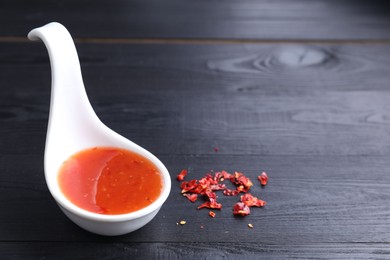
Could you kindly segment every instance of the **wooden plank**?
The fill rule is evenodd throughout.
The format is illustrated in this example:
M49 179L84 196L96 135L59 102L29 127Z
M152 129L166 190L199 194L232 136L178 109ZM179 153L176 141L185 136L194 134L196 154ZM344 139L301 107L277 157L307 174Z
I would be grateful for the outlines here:
M211 244L207 243L52 243L48 242L32 243L27 242L17 243L8 243L0 242L0 250L4 259L53 259L51 258L60 259L112 259L114 258L137 259L205 259L209 258L216 259L288 259L292 258L303 259L381 259L385 258L389 255L390 251L387 244L353 244L348 243L342 244L318 244L296 245L268 245L253 243L215 243Z
M234 243L238 241L245 243L288 245L319 243L389 243L390 226L388 222L390 193L390 184L388 180L388 171L390 164L387 156L245 156L214 155L194 156L173 155L159 156L171 173L173 186L170 196L155 219L145 227L129 235L111 238L96 236L82 230L68 220L55 204L48 191L44 181L41 155L25 155L4 155L0 157L0 187L1 193L0 202L4 210L0 211L0 241L72 241L104 243L119 242L203 242L213 246L214 242ZM255 182L250 192L268 202L264 208L253 208L250 215L244 218L232 216L232 206L240 199L236 197L227 197L218 193L218 200L224 205L221 211L216 210L217 217L209 218L207 210L196 210L201 201L193 204L180 195L179 183L175 179L175 175L184 167L190 170L188 177L198 179L211 170L242 171ZM262 189L255 177L264 169L270 176L269 184ZM182 219L188 223L182 226L176 224ZM252 229L248 228L247 223L254 225Z
M210 1L206 0L186 1L177 0L165 1L129 1L123 0L107 2L102 0L94 1L93 5L87 1L74 0L63 2L53 1L49 3L43 0L34 1L19 0L17 1L0 1L0 36L24 36L33 28L52 21L57 21L66 25L75 37L130 38L161 38L204 39L320 39L390 39L390 33L388 29L389 17L389 4L385 1L323 0L304 0L294 1L284 0L268 1L264 0L220 1Z
M390 155L389 119L390 113L388 104L390 75L389 45L308 45L304 44L248 45L144 45L78 44L86 86L92 103L103 122L123 135L157 154L214 154L213 147L218 146L220 154L256 155ZM0 55L0 84L2 91L0 98L0 138L3 148L0 153L25 154L29 149L38 154L42 154L46 128L50 95L50 69L46 51L42 44L8 44L2 43Z

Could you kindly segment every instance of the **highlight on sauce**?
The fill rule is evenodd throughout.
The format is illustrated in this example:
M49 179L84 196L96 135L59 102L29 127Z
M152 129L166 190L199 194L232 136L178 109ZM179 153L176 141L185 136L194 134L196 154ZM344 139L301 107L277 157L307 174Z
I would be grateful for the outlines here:
M72 203L81 208L91 212L110 215L131 213L148 206L158 198L162 190L162 177L156 166L148 159L136 153L121 148L105 147L94 147L94 148L83 150L73 155L63 163L59 171L58 180L60 188L63 193Z

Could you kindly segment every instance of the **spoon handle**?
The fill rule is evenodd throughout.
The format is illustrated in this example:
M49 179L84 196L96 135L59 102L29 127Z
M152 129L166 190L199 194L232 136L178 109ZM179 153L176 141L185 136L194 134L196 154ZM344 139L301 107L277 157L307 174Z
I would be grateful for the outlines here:
M80 65L78 55L72 37L66 28L62 25L56 22L52 22L44 26L34 29L27 35L30 40L37 40L41 39L45 44L49 54L52 74L52 98L53 96L53 92L58 92L54 97L60 97L62 101L68 97L74 98L79 97L83 99L87 98L83 83Z
M88 136L92 129L95 129L97 124L101 124L92 107L88 99L83 82L80 65L75 45L71 36L67 29L63 25L53 22L43 26L32 30L28 35L29 40L37 40L41 39L45 44L49 54L52 74L52 81L50 110L46 143L46 149L50 150L53 147L65 147L69 146L69 142L74 142L74 136ZM79 139L75 141L81 142Z

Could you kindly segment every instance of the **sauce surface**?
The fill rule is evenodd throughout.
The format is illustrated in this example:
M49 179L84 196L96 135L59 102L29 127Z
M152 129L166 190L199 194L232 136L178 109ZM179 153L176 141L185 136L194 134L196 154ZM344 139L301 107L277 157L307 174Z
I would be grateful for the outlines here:
M159 197L162 189L162 180L161 175L156 166L146 158L140 155L124 149L107 147L97 147L81 151L73 155L62 164L58 176L58 180L60 188L64 195L75 205L91 212L110 215L119 214L124 214L136 211L149 205Z

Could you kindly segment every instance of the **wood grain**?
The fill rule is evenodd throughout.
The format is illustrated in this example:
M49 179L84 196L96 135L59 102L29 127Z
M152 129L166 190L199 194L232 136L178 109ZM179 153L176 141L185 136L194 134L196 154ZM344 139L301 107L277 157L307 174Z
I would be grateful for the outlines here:
M356 259L384 259L388 256L390 252L387 244L351 244L347 243L341 244L311 244L303 247L300 245L268 245L253 243L235 243L233 249L231 243L190 243L186 244L182 243L86 243L52 243L48 242L36 243L8 243L0 242L0 249L5 259L19 259L23 258L36 259L48 258L65 259L89 259L93 258L106 259L168 259L166 260L176 259L274 259L350 259L351 255ZM58 254L59 251L65 251L67 254Z
M93 5L88 1L53 1L49 2L42 0L32 2L23 0L11 1L2 0L0 4L0 36L25 36L29 30L52 21L58 21L67 26L75 37L129 38L231 39L390 39L390 33L388 28L390 8L387 1L325 0L300 0L296 1L282 0L271 1L245 0L214 1L202 0L190 1L174 0L161 2L156 0L146 2L141 0L133 1L120 0L107 2L102 0L94 1Z
M318 0L232 1L179 0L161 1L95 1L92 5L86 1L0 1L0 136L0 259L118 259L287 259L386 259L389 255L390 184L388 174L390 167L390 108L389 5L386 1ZM48 55L42 43L27 43L24 38L29 30L54 20L62 22L78 40L77 46L87 90L91 102L102 121L121 134L151 151L161 159L171 173L173 186L170 196L155 219L145 227L133 233L117 237L102 237L91 234L79 228L66 218L50 195L45 183L43 171L43 156L50 97L50 69ZM189 169L188 178L199 178L211 170L242 171L255 182L250 192L268 202L264 208L254 208L247 218L233 217L231 207L239 198L218 195L223 207L214 219L208 216L208 210L196 210L199 201L193 204L181 196L176 174L183 168ZM264 169L270 176L269 184L263 189L255 179ZM181 220L187 220L187 225L176 225Z
M5 155L0 158L1 171L0 182L1 197L0 202L6 210L0 211L0 241L61 241L109 243L114 242L159 242L192 243L243 242L263 244L282 244L286 245L320 243L389 243L390 228L388 222L390 191L390 184L387 177L390 162L386 156L249 156L231 156L215 154L217 155L191 156L168 155L159 157L171 173L173 186L170 196L155 219L145 227L129 235L113 238L96 236L82 230L69 221L58 208L48 191L44 181L41 155ZM253 208L250 216L243 218L232 216L232 206L240 199L236 197L226 197L219 193L219 201L224 205L215 218L210 218L207 210L197 210L198 202L193 204L180 195L179 183L175 179L176 174L185 167L190 170L188 178L200 178L211 170L243 171L255 184L251 191L253 195L258 196L269 203L263 208ZM267 171L270 177L269 183L265 188L261 188L256 178L263 170ZM186 220L188 224L181 226L176 224L181 220ZM247 227L248 222L254 225L253 230Z
M92 103L97 113L105 123L120 133L157 154L214 154L213 147L218 146L221 154L298 155L390 155L390 137L389 130L389 77L390 58L386 55L390 50L388 45L267 45L231 45L209 46L179 45L144 45L78 44L85 83ZM0 44L5 51L0 53L0 84L4 87L2 91L0 113L2 124L0 131L3 137L1 153L25 153L27 147L38 153L42 153L48 113L50 94L50 70L46 51L42 45L20 43L18 48L11 49L11 44ZM17 89L5 87L14 85Z

